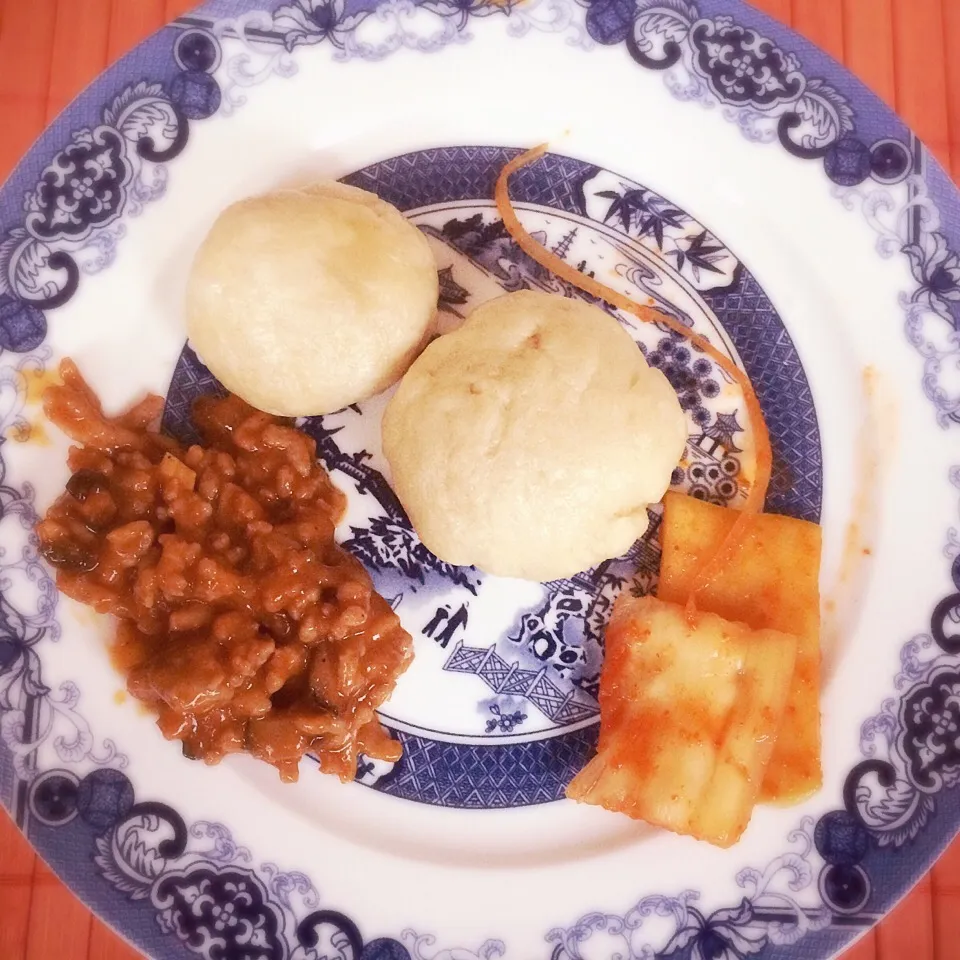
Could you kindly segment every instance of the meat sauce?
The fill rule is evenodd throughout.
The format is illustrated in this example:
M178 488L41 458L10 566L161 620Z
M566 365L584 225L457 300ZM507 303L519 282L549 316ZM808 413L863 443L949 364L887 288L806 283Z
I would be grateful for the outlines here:
M131 694L154 710L163 736L181 741L185 756L217 764L226 754L244 751L277 767L283 781L297 780L300 759L309 751L323 769L347 781L355 776L358 754L394 762L402 751L374 716L412 659L412 641L359 562L335 543L334 530L345 509L345 498L316 460L315 442L290 422L255 410L235 396L200 398L192 415L203 444L186 447L153 429L163 409L163 399L152 395L118 418L106 417L96 396L70 360L61 363L62 385L48 387L43 399L47 416L76 442L67 455L72 477L37 527L41 554L57 571L57 585L65 595L119 619L113 655Z

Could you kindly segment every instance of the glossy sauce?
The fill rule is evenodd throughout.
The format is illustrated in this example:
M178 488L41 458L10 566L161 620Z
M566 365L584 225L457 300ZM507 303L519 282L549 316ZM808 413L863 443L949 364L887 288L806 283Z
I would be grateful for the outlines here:
M382 730L374 714L412 658L411 640L358 561L335 544L334 529L345 508L345 499L316 460L315 442L287 421L254 410L234 396L200 399L193 417L204 443L186 448L151 429L162 409L161 398L149 397L121 417L109 418L70 360L61 366L63 385L50 387L43 398L48 417L78 443L69 452L70 482L38 526L42 555L57 569L57 584L66 595L120 619L111 659L126 679L128 692L153 710L164 736L181 741L184 755L214 764L228 753L246 751L277 767L283 780L296 780L300 758L309 751L324 769L348 780L355 776L358 753L391 761L399 759L401 747Z

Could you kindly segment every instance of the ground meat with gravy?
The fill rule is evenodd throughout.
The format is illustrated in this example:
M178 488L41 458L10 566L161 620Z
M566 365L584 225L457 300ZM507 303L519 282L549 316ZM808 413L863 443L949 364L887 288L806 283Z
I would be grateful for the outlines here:
M245 751L277 767L283 780L296 780L300 758L309 751L323 769L347 781L355 776L358 753L389 761L399 760L401 746L387 735L374 715L412 658L412 641L387 603L374 590L365 568L334 542L334 528L345 510L345 498L316 460L314 441L288 421L256 411L235 396L200 398L192 414L203 444L186 448L154 429L164 401L153 395L119 417L109 419L72 361L61 363L62 384L48 388L44 398L46 415L80 445L71 447L67 460L72 474L65 491L37 526L42 556L56 569L60 591L120 620L113 655L132 695L152 707L164 736L181 741L184 755L214 764L228 753Z

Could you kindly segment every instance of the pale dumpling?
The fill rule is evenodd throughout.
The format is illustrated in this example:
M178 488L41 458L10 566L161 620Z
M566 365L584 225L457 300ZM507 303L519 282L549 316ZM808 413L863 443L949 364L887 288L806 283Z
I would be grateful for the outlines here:
M396 208L363 190L330 181L298 189L281 190L237 202L221 213L195 256L187 288L187 321L190 343L207 366L226 387L259 409L274 414L290 416L326 414L363 400L389 387L405 372L432 332L438 301L437 267L427 239Z
M686 438L685 419L675 393L663 374L648 366L637 344L611 315L582 301L524 290L492 300L476 309L461 328L432 342L410 368L386 408L382 428L383 449L391 469L394 488L424 545L450 564L473 565L490 574L544 581L568 576L624 552L648 528L647 504L661 500L683 451Z

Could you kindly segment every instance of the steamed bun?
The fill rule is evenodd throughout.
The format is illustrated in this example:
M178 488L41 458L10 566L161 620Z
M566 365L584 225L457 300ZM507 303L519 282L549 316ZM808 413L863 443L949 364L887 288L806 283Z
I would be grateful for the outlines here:
M497 298L476 309L461 328L432 342L409 369L386 409L382 427L383 449L392 471L395 490L423 543L446 563L476 566L490 574L544 580L566 577L626 551L648 526L647 504L661 499L684 449L687 426L676 395L661 371L649 368L637 344L612 316L582 301L525 290Z
M260 409L273 414L292 416L330 413L384 390L404 373L432 331L438 300L437 268L428 241L397 209L370 193L337 183L320 183L301 189L281 190L235 203L220 214L196 255L187 288L188 339L201 358L227 388Z

